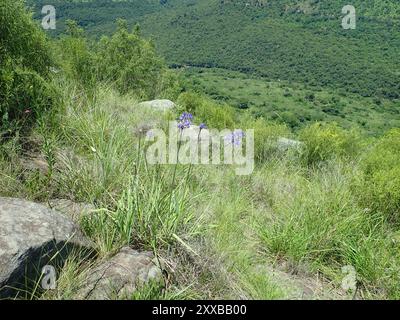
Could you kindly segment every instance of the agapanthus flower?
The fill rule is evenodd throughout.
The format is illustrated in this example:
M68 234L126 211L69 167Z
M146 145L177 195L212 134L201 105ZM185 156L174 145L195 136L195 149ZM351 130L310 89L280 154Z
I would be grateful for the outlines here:
M238 129L239 130L236 130L232 133L226 136L225 139L226 141L236 147L241 145L242 140L245 136L245 134L242 130Z
M149 138L153 138L154 136L154 131L153 130L149 130L148 132L147 130L146 137Z
M179 119L180 121L184 121L186 120L191 121L193 120L193 116L192 114L187 112L183 112Z
M182 130L186 128L190 128L190 127L192 123L193 115L189 113L185 112L179 117L179 121L177 125L180 130Z

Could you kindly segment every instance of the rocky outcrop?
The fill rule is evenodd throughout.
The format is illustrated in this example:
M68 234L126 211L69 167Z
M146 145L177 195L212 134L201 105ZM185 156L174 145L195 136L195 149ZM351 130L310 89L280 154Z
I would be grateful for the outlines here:
M155 110L166 111L174 108L175 107L175 103L169 100L163 99L161 100L155 100L142 102L138 104L138 107L145 107L150 108Z
M47 175L49 171L49 167L47 162L44 157L39 154L32 154L28 156L26 156L19 161L21 161L21 165L24 170L31 171L37 171L44 175Z
M62 266L69 255L73 252L80 252L86 255L91 252L93 247L90 241L85 238L76 224L67 217L42 205L24 200L9 198L0 198L0 298L10 298L19 296L21 290L27 290L38 283L44 266L49 265L57 269Z
M277 142L277 146L279 150L284 151L293 150L300 151L304 145L304 143L296 140L287 139L287 138L280 137Z
M79 203L66 199L51 199L45 204L52 209L56 210L64 214L75 222L79 222L82 216L89 214L92 211L96 209L94 205L83 203Z
M139 252L125 246L120 252L110 259L93 268L78 295L78 299L101 300L105 300L121 298L127 298L140 286L150 281L162 282L162 273L152 253L148 252Z

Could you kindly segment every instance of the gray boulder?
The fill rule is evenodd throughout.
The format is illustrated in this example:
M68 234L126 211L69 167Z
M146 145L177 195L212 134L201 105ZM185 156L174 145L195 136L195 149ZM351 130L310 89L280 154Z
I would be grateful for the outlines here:
M92 250L92 243L84 237L77 225L67 217L42 205L24 200L0 197L0 298L7 298L20 297L23 289L29 291L39 283L43 267L49 265L57 269L62 267L64 262L71 253L79 252L87 256Z
M174 108L175 107L175 103L169 100L163 99L159 100L155 100L142 102L137 105L140 107L145 107L150 108L155 110L166 111Z
M21 159L21 164L23 169L29 171L39 171L42 175L47 175L49 171L49 166L47 162L42 155L31 155L25 157Z
M121 298L128 298L138 287L150 281L161 283L162 279L162 274L161 270L158 266L156 260L151 252L139 252L128 247L124 247L120 252L110 259L94 267L87 279L83 284L82 288L78 294L78 299L101 300L107 300Z
M277 146L279 150L284 151L293 150L300 151L304 145L304 143L300 141L288 139L286 138L280 137L277 142Z
M83 203L79 203L66 199L50 199L45 205L64 214L75 222L79 223L81 217L86 215L96 209L94 205Z

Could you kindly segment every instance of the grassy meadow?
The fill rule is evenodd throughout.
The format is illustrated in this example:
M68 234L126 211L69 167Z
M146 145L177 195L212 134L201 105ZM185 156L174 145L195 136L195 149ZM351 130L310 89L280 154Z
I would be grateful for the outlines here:
M359 127L368 134L376 136L381 134L394 127L399 127L400 123L399 104L398 100L381 99L374 97L369 98L354 94L349 94L344 91L330 90L326 88L312 90L305 85L282 81L271 81L267 79L238 72L212 68L194 68L181 69L188 89L204 93L218 101L227 103L239 109L249 109L254 117L262 117L286 124L295 130L317 121L336 122L346 128Z

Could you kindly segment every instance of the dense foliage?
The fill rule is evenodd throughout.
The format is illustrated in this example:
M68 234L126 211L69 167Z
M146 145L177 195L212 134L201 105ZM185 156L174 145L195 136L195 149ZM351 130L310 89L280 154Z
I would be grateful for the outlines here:
M0 135L5 135L19 127L25 128L43 113L53 107L57 99L57 95L49 80L50 68L53 64L48 43L44 34L25 10L23 1L18 1L5 0L0 3L0 114Z
M375 211L382 212L389 221L400 223L400 157L399 153L400 147L400 129L393 129L381 138L365 155L362 161L363 174L361 178L361 186L356 184L356 188L364 204L369 211Z
M217 0L197 1L191 0L185 1L171 0L162 2L153 0L112 1L100 0L87 2L59 0L55 4L59 13L59 26L56 32L62 32L66 17L76 20L92 35L98 38L101 34L113 32L113 23L117 17L126 18L131 26L140 21L145 35L153 36L160 51L166 58L170 65L191 65L207 67L221 67L261 75L269 79L279 79L304 83L314 87L327 86L367 96L378 96L398 100L400 91L398 74L400 39L399 3L395 0L367 1L351 1L357 10L357 28L353 30L345 30L341 28L342 6L349 4L343 0L329 1L306 0L302 1L282 0L266 1L223 1ZM40 0L35 0L37 14L44 2Z
M135 26L133 31L129 32L128 27L125 20L119 20L116 32L110 37L104 36L98 41L88 40L84 35L84 31L73 21L67 20L67 35L61 37L59 49L60 62L72 78L76 80L85 88L93 89L97 82L111 84L122 93L133 93L143 99L150 99L160 96L173 98L178 94L180 89L177 77L168 70L162 59L157 56L151 42L144 39L140 36L139 26Z

